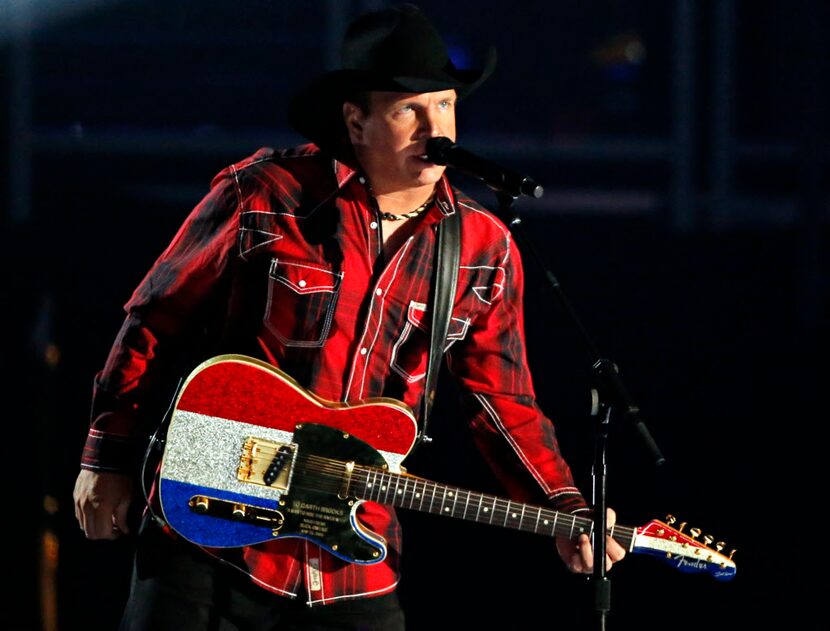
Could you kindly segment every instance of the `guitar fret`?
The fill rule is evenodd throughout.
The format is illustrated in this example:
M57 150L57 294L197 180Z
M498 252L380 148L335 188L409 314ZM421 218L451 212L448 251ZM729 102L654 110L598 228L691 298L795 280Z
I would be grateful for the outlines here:
M375 470L374 475L374 480L373 484L374 484L376 495L375 501L380 502L380 497L381 485L378 481L378 474L377 470Z
M423 481L423 487L421 491L421 495L419 507L422 511L423 509L423 504L426 493L426 481Z
M430 494L430 504L428 510L428 512L433 512L432 508L434 503L435 495L434 490L434 488ZM426 483L425 485L425 493L426 491Z
M539 520L540 520L542 512L542 508L538 508L537 511L537 517L535 522L534 529L533 529L535 533L538 533Z
M479 502L476 514L475 521L479 521L484 496L483 494L479 494Z
M495 508L497 500L497 498L493 498L493 505L491 508L490 513L490 518L489 523L492 524L493 518L495 512Z
M410 508L414 508L415 500L422 496L418 491L418 479L414 480L411 502L410 500Z
M390 473L389 475L392 476L392 479L395 480L395 487L396 488L392 489L390 484L390 490L392 490L392 505L396 502L398 498L398 491L400 490L401 480L398 476L394 476Z
M367 484L366 499L371 500L372 494L374 490L374 485L372 480L374 479L374 470L367 470Z
M404 487L402 495L402 500L400 505L402 506L405 504L403 504L406 499L408 491L408 486L409 478L405 477L404 478Z
M523 503L521 514L519 520L518 528L521 529L522 527L525 511L525 506Z
M444 508L444 505L446 501L447 489L448 488L444 487L444 491L441 503L441 511L439 512L443 512Z
M510 507L511 501L509 500L508 499L505 514L504 522L503 526L507 526L508 516L509 518L510 512Z
M569 538L573 540L573 532L574 526L576 522L576 518L574 515L570 515L572 520L569 534Z
M456 490L451 492L451 493L453 497L453 504L451 509L450 514L454 516L456 511L456 507L458 494L457 489Z
M465 504L464 511L462 515L462 519L466 519L469 502L471 493L468 491L466 494L466 499Z
M389 475L385 473L381 473L381 481L382 479L381 489L384 493L384 502L382 503L389 504L389 496L391 489L391 485L390 483L391 479Z

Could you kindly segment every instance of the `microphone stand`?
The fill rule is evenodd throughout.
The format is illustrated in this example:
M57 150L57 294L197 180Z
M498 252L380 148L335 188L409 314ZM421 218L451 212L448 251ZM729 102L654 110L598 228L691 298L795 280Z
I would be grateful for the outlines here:
M559 281L551 271L547 269L541 257L524 230L521 219L512 208L517 195L492 186L498 198L500 218L507 224L521 250L529 255L544 274L547 284L555 299L562 307L578 331L591 356L594 387L592 391L593 404L591 414L597 419L596 440L593 469L594 533L605 533L607 529L607 457L609 432L611 419L620 416L624 422L632 423L643 441L656 466L665 464L665 459L645 424L639 416L639 408L628 393L620 377L617 366L609 360L602 357L561 288ZM594 567L591 580L594 586L595 628L604 631L610 609L611 584L605 569L606 540L604 536L593 536ZM541 197L541 187L537 187L535 197Z

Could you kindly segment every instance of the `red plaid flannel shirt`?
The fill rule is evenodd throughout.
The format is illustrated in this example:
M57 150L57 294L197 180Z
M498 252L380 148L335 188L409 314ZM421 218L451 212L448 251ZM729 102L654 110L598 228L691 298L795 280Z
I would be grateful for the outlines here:
M104 471L128 471L133 447L147 432L148 403L165 365L178 355L183 339L194 340L194 331L220 342L210 348L259 356L286 371L315 394L337 402L389 395L420 411L429 341L431 283L437 224L450 213L461 213L462 237L458 286L447 340L449 368L462 385L476 442L514 499L551 502L559 510L578 511L586 507L559 452L552 424L537 407L526 363L522 305L522 265L505 225L441 179L433 206L419 217L416 230L387 262L381 253L382 237L377 208L360 174L308 145L280 152L266 148L222 171L127 303L127 316L105 366L96 378L91 427L82 458L83 468ZM367 566L343 562L305 540L287 539L245 548L233 563L266 589L294 598L305 590L310 605L387 593L397 585L401 533L393 509L366 502L363 521L387 540L390 552L384 562Z

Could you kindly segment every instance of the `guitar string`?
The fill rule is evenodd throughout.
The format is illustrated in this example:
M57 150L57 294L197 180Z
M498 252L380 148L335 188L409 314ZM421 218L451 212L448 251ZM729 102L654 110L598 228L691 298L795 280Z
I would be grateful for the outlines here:
M332 490L340 489L345 468L345 463L310 454L298 456L297 460L298 464L306 463L314 465L314 469L308 469L314 476L328 478ZM455 489L429 480L412 476L412 481L421 482L424 486L424 491L430 486L432 493L440 489L477 497L481 500L486 499L490 502L495 513L494 517L506 519L509 504L513 501L459 488ZM387 476L392 480L400 480L404 477L381 470L374 470L368 467L358 466L355 470L358 475L352 474L352 478L367 484L369 475L382 476ZM584 517L574 516L543 507L532 507L553 518L558 514L563 515L567 518L573 518L574 524L581 524L583 528L593 529L593 521ZM631 537L636 529L620 525L615 527L614 532L622 537ZM320 490L318 485L304 488ZM378 501L383 490L378 492ZM561 529L570 529L565 524ZM266 448L261 452L268 452ZM538 528L533 529L538 532Z
M509 508L512 501L502 498L464 489L451 487L415 476L407 477L377 469L358 465L352 473L352 479L362 483L368 489L370 475L386 476L393 481L404 480L422 484L422 492L429 490L431 495L440 490L469 496L480 501L487 500L493 513L489 521L499 520L508 521ZM313 465L306 466L307 480L320 479L320 483L309 485L295 484L301 488L320 491L322 486L327 486L332 492L341 490L345 467L344 462L309 454L297 456L297 464ZM562 532L572 530L574 525L580 524L582 528L593 529L593 522L589 518L572 515L544 507L527 505L533 510L539 511L539 518L546 514L549 521L553 519L556 527L553 532L555 535L557 528ZM614 533L629 539L637 529L620 525L614 527ZM547 532L548 528L538 528L538 524L531 528L528 523L527 529L537 533ZM570 526L565 522L559 522L555 519L559 514L572 521ZM399 501L404 508L408 499L412 505L412 498L405 495ZM385 493L388 501L388 489L382 489L377 492L378 501L381 493ZM442 513L443 501L435 512ZM262 448L259 453L268 453L268 449ZM473 521L488 521L477 519ZM367 495L372 496L370 490Z
M319 478L328 478L331 490L340 489L345 468L345 463L310 454L299 456L297 460L298 464L306 463L314 465L314 469L308 470ZM432 481L413 476L405 481L422 482L424 492L429 486L432 494L441 488L448 492L467 494L480 500L487 499L495 513L489 521L495 518L507 520L508 508L512 502L506 499L458 488L454 489ZM574 516L543 507L532 507L540 512L540 519L543 514L547 514L549 519L554 518L559 514L571 519L572 523L569 527L566 522L559 525L561 530L573 530L573 525L580 524L584 529L593 530L593 521L584 517ZM399 480L405 477L380 470L374 470L368 467L358 466L351 476L368 486L368 479L370 475L381 476L388 476L392 480ZM620 525L615 527L614 534L618 534L622 537L631 537L636 529ZM319 485L304 488L320 490ZM380 494L386 489L378 490L377 500L380 500ZM403 496L402 505L406 503L407 497ZM539 527L535 526L532 530L539 532ZM444 507L442 502L438 512ZM371 497L371 491L367 494ZM388 491L386 493L388 501Z
M415 476L406 476L362 465L357 465L351 475L352 480L363 485L366 490L367 499L371 500L373 492L369 487L369 476L387 477L389 481L397 483L401 480L413 483L413 490L420 484L422 493L432 496L437 492L460 494L480 503L486 501L492 512L490 519L467 519L478 522L487 521L491 523L500 521L506 526L508 519L509 507L512 501L502 498L460 488L455 488ZM320 491L322 486L328 487L332 493L341 491L345 470L345 462L326 458L312 454L300 454L296 460L297 464L306 464L307 478L312 481L316 478L321 481L314 485L294 484L302 488ZM571 534L565 531L573 530L573 525L579 524L592 533L594 522L586 517L581 517L543 507L516 503L539 513L538 519L544 518L555 521L553 531L549 533L549 528L538 528L538 520L534 520L534 526L521 527L523 519L519 519L519 530L529 531L538 534ZM616 524L613 529L608 528L607 532L629 541L635 536L636 528ZM406 493L402 496L393 496L400 506L406 508L407 500L413 509L414 498L411 493ZM389 488L383 488L375 494L379 503L396 504L389 500ZM272 448L260 447L257 454L265 456L277 455L278 451ZM426 511L444 515L444 500L435 509ZM694 542L699 546L714 554L721 555L717 551L699 542ZM386 496L386 502L380 501L380 496L384 492ZM565 522L558 522L559 514L565 518ZM572 523L568 525L568 517ZM420 503L422 508L423 498Z

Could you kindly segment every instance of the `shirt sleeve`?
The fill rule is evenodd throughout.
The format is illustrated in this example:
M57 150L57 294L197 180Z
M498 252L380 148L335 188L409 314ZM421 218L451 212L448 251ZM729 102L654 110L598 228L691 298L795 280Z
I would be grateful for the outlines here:
M130 471L143 446L145 432L160 422L164 407L158 399L166 397L168 404L174 394L174 387L163 393L158 391L173 366L185 355L191 341L206 330L211 314L223 304L221 297L228 287L228 269L233 260L238 231L238 199L232 177L221 173L213 182L210 192L193 210L170 243L136 289L125 307L127 314L102 371L97 374L94 383L90 428L81 458L81 467L93 470L123 472Z
M492 272L487 293L489 306L472 320L468 335L448 351L448 362L451 371L459 381L465 394L464 403L477 446L512 498L527 502L549 500L557 510L576 512L588 509L586 502L574 483L570 469L560 451L553 424L543 413L536 402L526 358L523 307L523 269L517 250L508 239L504 256L487 266Z

